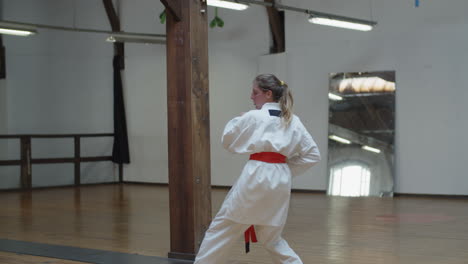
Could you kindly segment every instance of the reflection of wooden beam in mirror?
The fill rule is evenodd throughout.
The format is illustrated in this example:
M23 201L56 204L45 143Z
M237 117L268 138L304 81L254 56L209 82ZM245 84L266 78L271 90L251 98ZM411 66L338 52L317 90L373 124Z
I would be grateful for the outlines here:
M385 129L388 129L388 125L387 124L381 117L378 110L374 105L370 103L368 99L365 97L359 97L365 107L371 118L379 123L379 127L381 127Z

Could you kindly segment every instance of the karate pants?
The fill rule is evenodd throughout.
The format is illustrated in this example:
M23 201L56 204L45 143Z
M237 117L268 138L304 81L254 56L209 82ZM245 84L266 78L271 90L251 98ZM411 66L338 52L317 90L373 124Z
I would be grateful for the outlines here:
M239 238L244 236L244 232L250 225L237 223L223 218L215 217L206 233L195 260L194 264L219 264L226 263L230 248L236 244L243 247L245 245L239 243ZM277 227L273 226L269 226L255 225L258 242L262 244L265 249L269 252L274 264L303 264L303 263L297 254L290 248L288 244L281 236L284 226Z

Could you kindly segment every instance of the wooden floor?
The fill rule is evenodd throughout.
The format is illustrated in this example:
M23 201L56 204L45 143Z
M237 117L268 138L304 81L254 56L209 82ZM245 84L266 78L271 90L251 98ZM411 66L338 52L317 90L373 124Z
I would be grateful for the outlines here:
M468 201L461 199L395 198L357 198L329 197L323 194L293 193L290 212L284 236L301 257L304 263L339 264L378 264L382 263L423 264L468 264ZM148 255L166 257L169 250L169 227L168 192L167 187L128 184L124 185L100 185L77 188L59 188L36 190L30 193L16 192L0 192L0 239L7 239ZM268 256L260 246L254 244L249 254L244 254L243 242L239 240L238 247L234 248L228 264L271 263ZM36 263L72 264L79 262L34 257L0 252L0 263L13 263L17 264ZM213 213L218 210L227 190L213 189Z

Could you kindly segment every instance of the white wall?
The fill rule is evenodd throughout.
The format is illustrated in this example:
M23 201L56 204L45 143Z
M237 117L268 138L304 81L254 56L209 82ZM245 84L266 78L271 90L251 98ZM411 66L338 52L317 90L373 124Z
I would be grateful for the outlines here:
M105 36L94 34L44 30L40 30L40 34L27 38L4 36L4 42L6 46L8 118L8 133L13 134L108 133L113 131L112 110L112 46L102 40ZM40 1L24 0L22 1L4 1L3 18L8 20L73 27L108 29L108 24L101 1L72 1L50 0ZM73 184L73 164L60 164L58 165L32 165L33 186L44 186ZM46 140L32 139L32 158L44 157L73 156L73 140ZM89 169L90 164L83 164L82 169L84 182L93 182L89 173L94 172L92 176L100 181L111 181L115 179L112 163L108 162L94 165L102 169L95 170ZM88 152L111 154L111 146L108 139L104 139L89 148L82 148L83 156ZM19 148L8 148L11 156L18 156ZM82 140L85 146L87 140Z
M468 146L468 141L461 139L468 133L468 124L461 114L468 111L468 106L464 103L468 96L463 74L464 70L468 68L468 55L465 51L468 44L467 26L468 20L464 12L468 9L468 2L460 0L446 2L430 1L421 3L421 7L414 8L411 1L393 1L373 0L373 19L380 23L373 32L365 33L350 31L309 24L303 15L295 13L287 13L286 33L288 59L292 86L301 91L300 100L310 100L309 107L303 109L310 112L315 122L308 127L318 129L318 143L324 145L326 141L327 113L326 93L328 85L328 74L332 72L347 72L395 70L397 81L396 112L396 192L408 193L453 194L468 194L468 181L463 164L468 163L468 155L464 154ZM331 0L313 4L308 1L292 0L288 4L321 11L369 19L369 1L353 0L349 1ZM325 181L320 181L317 186L325 189ZM322 148L323 154L327 156L327 148ZM324 170L320 178L325 179L326 172Z
M233 155L224 150L220 142L221 137L225 124L231 119L243 112L253 109L253 105L250 99L250 95L253 80L257 74L260 56L269 53L269 32L267 15L264 7L252 6L250 8L242 12L219 9L219 16L223 18L225 22L224 28L209 29L210 108L211 130L212 185L232 185L239 175L247 157L239 155ZM210 22L214 12L210 6L209 11Z
M160 45L125 44L126 66L123 76L128 131L131 163L124 166L124 179L127 181L167 183L168 168L167 153L167 124L166 69L166 46ZM121 23L124 31L133 32L145 32L161 34L165 34L165 24L160 24L158 16L164 8L160 1L143 0L133 1L121 1L120 13Z

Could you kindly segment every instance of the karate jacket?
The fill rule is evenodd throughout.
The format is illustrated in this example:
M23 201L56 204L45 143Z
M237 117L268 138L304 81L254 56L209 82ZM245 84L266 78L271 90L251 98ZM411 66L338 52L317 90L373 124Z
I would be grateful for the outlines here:
M261 109L250 111L229 121L224 129L222 140L224 148L233 153L242 154L251 154L261 152L277 152L287 157L287 163L269 163L253 160L248 160L241 174L227 196L217 217L223 217L238 223L254 225L283 226L286 221L289 206L292 177L301 174L320 160L320 155L317 145L297 116L293 115L291 122L287 127L280 116L280 107L278 103L265 103Z

